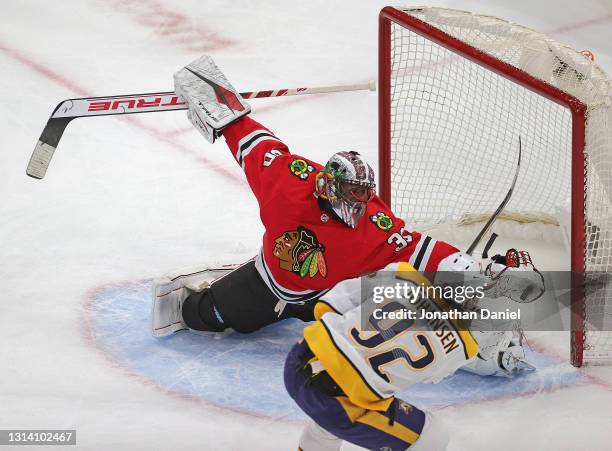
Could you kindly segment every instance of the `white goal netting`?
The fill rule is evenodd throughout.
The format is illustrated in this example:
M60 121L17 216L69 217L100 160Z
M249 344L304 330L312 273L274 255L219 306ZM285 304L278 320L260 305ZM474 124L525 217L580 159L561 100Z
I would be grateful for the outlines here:
M569 234L571 216L580 215L586 237L580 250L585 271L612 271L612 130L611 83L606 74L586 55L563 45L542 34L497 18L439 8L404 9L408 14L455 38L569 94L587 107L579 125L570 109L477 62L450 50L434 41L445 36L428 36L429 31L417 33L404 23L391 22L390 114L391 203L395 212L409 221L410 226L434 235L466 225L486 220L497 207L508 191L515 173L520 137L523 153L521 168L515 192L505 210L504 217L518 223L548 224ZM612 330L612 290L610 286L586 297L585 307L584 360L612 359L612 332L594 331L602 327ZM584 192L586 201L580 212L570 208L573 190ZM580 178L572 171L572 163L580 154L585 156L586 174ZM575 137L582 124L585 128L585 144Z

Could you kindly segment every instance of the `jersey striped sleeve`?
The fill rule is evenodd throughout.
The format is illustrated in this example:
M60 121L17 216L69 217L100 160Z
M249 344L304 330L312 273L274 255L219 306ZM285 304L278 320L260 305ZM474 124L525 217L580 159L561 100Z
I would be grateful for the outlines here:
M250 186L254 193L258 197L262 180L266 173L270 174L275 171L265 171L277 156L290 153L286 145L268 129L247 115L223 129L223 133L227 144L234 158L244 171Z
M441 260L459 251L457 248L446 242L437 240L428 235L413 233L417 239L410 245L397 261L405 261L409 263L418 271L429 274L435 273Z

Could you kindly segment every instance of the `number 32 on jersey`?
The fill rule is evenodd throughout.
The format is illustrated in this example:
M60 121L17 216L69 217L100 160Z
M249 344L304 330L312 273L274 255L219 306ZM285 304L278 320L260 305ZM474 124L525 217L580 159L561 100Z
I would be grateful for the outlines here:
M434 347L425 333L411 330L415 323L414 319L402 319L386 327L382 324L384 320L378 320L371 316L369 320L376 332L363 332L353 327L350 331L350 335L357 345L372 351L367 353L366 359L370 367L381 377L388 382L393 383L384 368L390 365L400 363L406 366L409 371L422 371L435 362L435 354ZM382 309L390 312L403 308L399 302L389 302Z

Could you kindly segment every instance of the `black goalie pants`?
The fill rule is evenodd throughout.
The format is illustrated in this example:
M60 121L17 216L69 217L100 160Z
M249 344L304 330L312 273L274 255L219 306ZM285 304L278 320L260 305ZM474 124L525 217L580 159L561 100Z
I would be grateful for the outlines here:
M183 319L189 328L204 331L220 331L230 328L242 333L250 333L275 322L291 317L299 318L303 321L313 321L315 301L299 304L287 303L281 311L282 303L269 289L262 280L255 268L254 261L250 261L213 282L210 287L199 293L192 294L185 300L182 310Z

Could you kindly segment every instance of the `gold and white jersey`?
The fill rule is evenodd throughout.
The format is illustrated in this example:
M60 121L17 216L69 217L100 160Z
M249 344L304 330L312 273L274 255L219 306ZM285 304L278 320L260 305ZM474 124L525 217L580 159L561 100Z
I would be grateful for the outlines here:
M448 310L443 303L423 297L411 303L401 304L417 311L414 315L406 318L405 309L398 309L399 303L387 299L376 305L377 313L364 313L365 305L372 302L371 294L362 298L360 279L352 279L341 283L324 296L315 309L317 321L305 328L304 336L310 348L325 369L353 403L367 409L386 410L397 392L418 383L435 383L450 375L478 354L478 346L471 333L456 319L438 319L446 315L433 314L425 315L420 312L444 312ZM386 267L386 271L394 271L395 277L404 283L414 286L429 286L429 280L407 263L395 263Z

